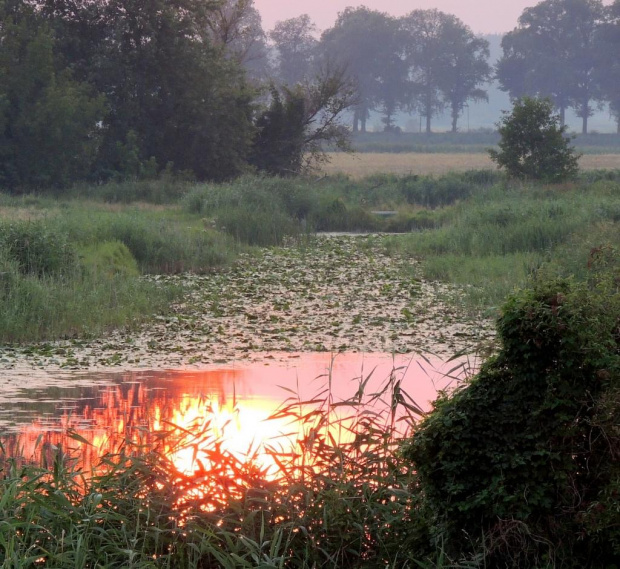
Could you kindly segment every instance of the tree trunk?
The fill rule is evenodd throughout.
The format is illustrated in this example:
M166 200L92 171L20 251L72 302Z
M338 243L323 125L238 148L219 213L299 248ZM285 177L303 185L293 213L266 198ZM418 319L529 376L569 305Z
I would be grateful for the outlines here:
M563 127L565 126L565 119L566 107L563 105L561 105L560 108L560 126Z
M431 134L431 114L429 110L426 116L426 134Z
M459 111L457 107L454 105L452 107L452 133L457 133L457 124L459 115Z
M582 110L582 134L587 134L588 130L588 118L589 110L588 105L587 103L583 105Z
M620 116L618 116L617 119L617 134L620 134Z
M353 120L353 132L356 133L359 131L359 112L356 108L354 111Z
M362 133L366 133L366 113L364 112L360 118L361 127L361 131Z

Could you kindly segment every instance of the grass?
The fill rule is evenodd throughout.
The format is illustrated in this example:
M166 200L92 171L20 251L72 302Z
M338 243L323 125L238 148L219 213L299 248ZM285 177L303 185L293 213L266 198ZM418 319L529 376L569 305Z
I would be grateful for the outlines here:
M583 181L577 184L543 187L535 185L496 185L474 195L471 199L445 210L442 225L389 240L388 245L392 252L423 260L423 271L426 278L459 284L467 288L471 307L480 308L498 305L512 291L526 282L528 276L539 271L565 276L571 274L583 279L587 277L589 258L600 247L620 248L618 234L620 183L611 181L600 180L595 182Z
M0 279L0 340L4 342L27 342L101 335L113 328L137 326L155 313L163 313L181 291L170 286L145 280L139 275L176 273L183 271L206 272L230 263L239 247L227 237L205 227L201 220L183 214L175 208L129 207L113 210L102 204L80 201L59 201L31 197L4 199L4 215L0 221Z

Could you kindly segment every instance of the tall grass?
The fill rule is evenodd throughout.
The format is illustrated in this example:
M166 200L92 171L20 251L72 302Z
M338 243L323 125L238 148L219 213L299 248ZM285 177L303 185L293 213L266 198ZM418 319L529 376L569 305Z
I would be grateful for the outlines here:
M602 245L620 246L617 224L620 219L618 200L620 196L620 182L602 179L595 182L585 180L573 185L550 187L537 185L493 186L445 211L441 219L442 225L391 240L387 245L392 251L421 259L424 275L430 279L446 281L468 286L469 300L477 307L501 302L508 293L525 282L528 275L541 269L559 275L575 274L583 279L588 271L588 260L591 250Z
M140 273L170 274L183 271L206 272L231 262L238 249L232 240L204 226L201 220L182 215L175 209L124 208L115 212L92 203L53 202L33 199L28 202L28 219L19 219L19 215L0 219L0 340L6 342L24 342L100 335L112 328L137 325L155 313L164 311L181 291L168 285L152 283L139 278ZM8 201L7 206L23 212L24 199Z

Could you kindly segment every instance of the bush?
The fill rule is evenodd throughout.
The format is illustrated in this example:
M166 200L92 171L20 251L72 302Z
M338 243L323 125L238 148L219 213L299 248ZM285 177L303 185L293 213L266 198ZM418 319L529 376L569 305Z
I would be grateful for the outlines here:
M564 136L567 126L560 126L560 116L553 114L553 103L548 99L538 99L524 97L517 100L511 113L506 113L498 125L500 136L499 151L493 150L488 151L491 158L501 168L505 168L509 176L517 178L542 180L548 182L560 182L564 180L576 178L578 171L578 158L569 144L569 139Z
M568 280L541 279L509 299L497 324L502 347L497 356L486 363L471 384L450 397L444 394L403 451L415 465L436 537L453 556L467 552L484 556L486 566L536 567L557 563L564 567L606 567L620 556L620 529L616 523L620 499L620 466L617 460L620 444L618 428L620 365L620 294L613 278L592 278L589 284L575 284Z

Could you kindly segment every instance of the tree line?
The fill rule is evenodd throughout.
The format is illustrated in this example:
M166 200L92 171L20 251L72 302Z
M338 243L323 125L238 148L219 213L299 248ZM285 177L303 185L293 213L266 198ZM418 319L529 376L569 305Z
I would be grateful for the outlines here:
M550 98L564 123L566 109L573 109L582 120L582 132L587 134L589 117L606 102L620 127L620 9L620 0L607 7L599 0L544 0L535 6L524 10L515 29L502 37L502 58L492 67L489 61L489 44L454 16L435 10L415 10L399 19L367 8L348 8L340 14L334 26L315 39L312 24L307 16L279 23L270 36L279 56L278 75L285 81L299 81L312 72L312 60L327 57L345 62L358 84L359 98L353 118L353 130L365 131L370 110L381 113L385 130L393 130L395 112L415 113L426 119L426 133L431 132L431 119L447 110L451 113L453 133L457 131L459 118L469 101L488 101L485 86L494 78L513 100L524 96Z
M349 131L365 131L370 112L380 112L385 131L397 130L395 115L400 112L415 113L424 118L430 134L434 117L448 109L456 133L460 116L470 101L487 100L486 86L493 78L514 99L524 96L549 97L563 120L566 109L574 109L583 120L583 132L594 109L606 102L620 123L620 64L615 56L620 45L620 0L607 7L599 0L546 0L524 11L516 28L502 38L503 55L495 67L489 65L489 45L455 16L435 10L415 10L400 19L363 7L344 9L332 27L319 34L308 15L282 21L266 34L252 0L0 0L0 185L4 188L66 186L78 180L103 181L113 179L152 177L168 171L180 176L217 180L230 178L251 169L284 175L301 171L310 159L319 159L326 143L346 149ZM343 112L350 111L350 124L344 125Z

